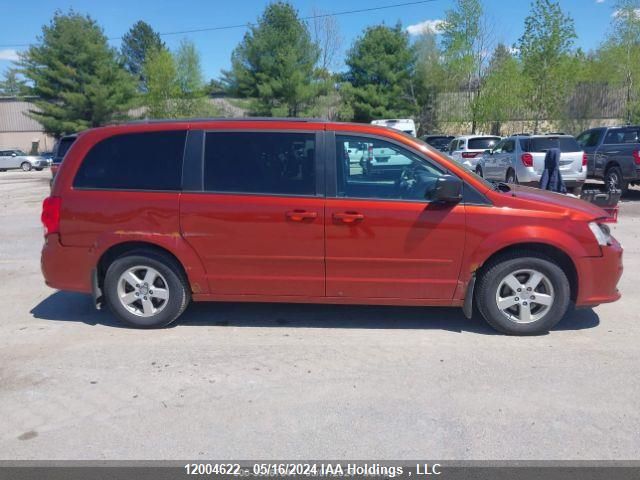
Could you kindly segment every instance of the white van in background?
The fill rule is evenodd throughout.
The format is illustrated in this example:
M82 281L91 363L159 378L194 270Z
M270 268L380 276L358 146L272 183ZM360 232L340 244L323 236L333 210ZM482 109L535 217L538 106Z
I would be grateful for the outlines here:
M413 119L382 119L372 121L371 124L380 126L384 126L399 130L415 137L417 134L415 123Z

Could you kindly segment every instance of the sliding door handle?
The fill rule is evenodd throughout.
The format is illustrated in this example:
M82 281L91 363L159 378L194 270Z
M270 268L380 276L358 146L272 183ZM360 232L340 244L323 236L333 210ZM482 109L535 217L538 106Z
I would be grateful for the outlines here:
M334 219L343 223L350 224L364 220L364 215L360 213L354 212L343 212L339 213L334 213L333 216Z
M318 216L317 212L313 212L302 210L292 210L294 211L289 211L285 214L287 219L294 221L300 222L309 219L314 219Z

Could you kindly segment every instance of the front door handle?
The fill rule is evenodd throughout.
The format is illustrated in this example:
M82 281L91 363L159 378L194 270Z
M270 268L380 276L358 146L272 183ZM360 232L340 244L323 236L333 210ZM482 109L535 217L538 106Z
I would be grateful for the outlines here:
M356 222L361 221L365 218L363 214L355 212L343 212L339 213L334 213L333 216L334 219L343 222L341 223L351 224Z
M292 221L301 222L307 219L314 219L318 216L317 212L313 212L302 210L292 210L294 211L289 211L285 214L287 218Z

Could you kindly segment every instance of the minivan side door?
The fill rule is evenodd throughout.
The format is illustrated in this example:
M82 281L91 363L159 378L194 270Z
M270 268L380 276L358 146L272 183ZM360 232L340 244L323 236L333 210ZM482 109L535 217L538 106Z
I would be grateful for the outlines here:
M180 211L182 235L198 254L205 268L210 292L214 295L229 296L295 296L320 297L325 296L324 237L324 179L322 165L318 160L322 133L313 130L269 131L216 130L204 132L202 182L194 191L185 190L181 196ZM348 156L346 148L342 154Z
M465 239L465 213L463 204L438 204L428 198L443 170L420 155L393 141L373 136L336 132L333 149L329 140L327 151L329 156L325 226L326 230L326 288L328 297L360 299L421 299L451 300L457 285ZM349 165L344 145L353 141L365 142L374 149L381 148L391 149L406 159L402 168L374 175Z

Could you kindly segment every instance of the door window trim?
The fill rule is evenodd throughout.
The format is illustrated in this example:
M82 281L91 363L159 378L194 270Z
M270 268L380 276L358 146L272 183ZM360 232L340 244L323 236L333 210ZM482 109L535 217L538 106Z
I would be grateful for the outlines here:
M326 146L325 141L325 131L313 129L247 129L243 128L231 129L194 129L190 131L202 136L201 143L195 142L191 145L187 138L184 165L188 164L197 171L195 175L189 175L190 181L187 188L181 190L185 193L195 194L216 195L250 196L259 197L302 198L322 198L326 197L325 186L325 169L324 162ZM316 193L311 195L295 194L251 192L238 192L206 190L204 184L205 157L206 153L205 148L206 137L207 133L279 133L283 134L292 133L310 134L314 135L315 149L314 168ZM185 175L183 171L183 180Z
M467 190L473 190L476 198L482 198L486 203L473 202L468 204L479 205L493 206L489 199L472 186L467 183L456 174L444 166L436 162L430 157L423 152L415 148L388 137L367 133L354 132L342 130L332 130L326 132L327 143L326 148L327 155L325 157L327 163L326 190L328 199L383 202L418 203L428 205L434 201L427 199L401 199L387 198L355 197L341 197L337 196L338 187L337 180L336 136L357 137L363 137L390 143L413 154L433 168L437 170L442 171L444 175L448 174L459 178L463 183L463 198L460 203L466 204L464 192Z

